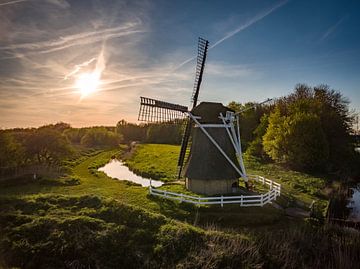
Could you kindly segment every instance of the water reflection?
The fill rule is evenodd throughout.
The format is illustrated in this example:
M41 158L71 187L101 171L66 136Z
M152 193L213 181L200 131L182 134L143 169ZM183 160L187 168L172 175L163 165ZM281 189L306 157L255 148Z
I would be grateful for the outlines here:
M98 169L98 171L100 171L104 172L107 176L121 180L127 180L135 183L140 184L144 187L148 187L150 184L150 179L139 176L130 171L128 167L124 165L121 161L114 159L108 163L104 166ZM151 182L152 186L156 187L160 187L163 183L163 182L155 180L151 180Z
M351 209L350 212L348 219L351 220L356 221L360 221L360 184L355 187L356 188L351 188L352 196L349 200L347 207Z

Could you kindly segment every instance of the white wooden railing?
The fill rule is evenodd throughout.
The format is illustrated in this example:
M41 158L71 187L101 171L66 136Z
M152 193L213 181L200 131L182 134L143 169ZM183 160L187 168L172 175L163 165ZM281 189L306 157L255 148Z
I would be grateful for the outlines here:
M269 191L266 193L258 195L251 195L229 196L205 197L187 195L182 193L178 193L165 190L155 188L150 185L149 190L150 194L156 196L160 196L167 199L176 200L183 202L191 203L199 205L219 204L223 207L224 204L238 204L243 207L256 206L262 206L275 200L281 193L281 185L273 181L260 176L248 176L252 179L265 185L269 185Z

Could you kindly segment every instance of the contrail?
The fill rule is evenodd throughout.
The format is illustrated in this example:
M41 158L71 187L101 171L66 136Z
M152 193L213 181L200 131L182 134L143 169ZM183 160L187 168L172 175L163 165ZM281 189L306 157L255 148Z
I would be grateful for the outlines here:
M322 41L324 40L336 30L336 28L349 16L344 16L333 25L329 28L328 29L322 36L320 40Z
M288 0L284 0L271 8L258 14L254 17L251 19L225 35L225 36L217 41L208 48L211 49L217 46L223 42L249 27L255 23L261 20L284 5L288 2ZM195 56L186 60L177 66L173 71L177 70L178 69L189 62L190 62L196 58L196 56Z
M210 50L223 42L229 38L244 30L252 25L257 22L261 20L288 2L288 0L284 0L286 1L283 1L266 11L258 14L254 17L245 23L241 25L232 31L228 33L222 38L209 47Z
M9 5L21 2L24 2L28 0L15 0L13 1L6 2L4 3L0 3L0 7L1 6Z

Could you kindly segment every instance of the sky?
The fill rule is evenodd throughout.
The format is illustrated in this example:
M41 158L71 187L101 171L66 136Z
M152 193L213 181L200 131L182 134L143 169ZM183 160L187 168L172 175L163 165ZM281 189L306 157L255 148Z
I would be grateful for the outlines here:
M83 0L0 0L0 128L33 127L59 122L69 123L74 127L102 125L114 125L121 119L136 123L139 107L140 96L148 97L189 106L194 80L198 37L206 38L210 43L199 100L227 103L234 100L242 103L251 101L260 102L268 98L280 97L291 93L297 83L305 83L311 86L326 84L342 93L350 102L350 108L360 113L360 17L358 13L360 1L284 0L189 1ZM92 94L84 95L79 89L79 80L85 73L95 73L99 81Z

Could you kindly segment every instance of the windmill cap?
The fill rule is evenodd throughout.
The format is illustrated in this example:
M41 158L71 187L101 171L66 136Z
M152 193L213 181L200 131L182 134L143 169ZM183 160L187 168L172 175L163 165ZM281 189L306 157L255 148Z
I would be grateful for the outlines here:
M221 103L213 102L202 102L194 108L191 112L193 115L201 117L199 120L200 123L222 123L222 121L218 118L221 112L224 116L228 110L229 111L233 112L235 111L225 106Z

